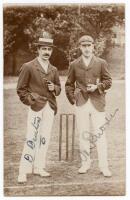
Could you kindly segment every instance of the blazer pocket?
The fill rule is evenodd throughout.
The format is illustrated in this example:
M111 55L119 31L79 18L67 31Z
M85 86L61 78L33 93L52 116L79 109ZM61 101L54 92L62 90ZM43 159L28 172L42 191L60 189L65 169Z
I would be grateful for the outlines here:
M36 94L38 93L31 92L28 96L27 98L30 105L34 105L35 104L37 99L38 99L40 95Z
M46 105L47 99L46 97L43 97L39 95L40 96L35 99L35 103L32 105L31 104L31 109L35 111L39 111Z
M30 94L32 98L34 101L39 98L40 95L36 93L33 92Z

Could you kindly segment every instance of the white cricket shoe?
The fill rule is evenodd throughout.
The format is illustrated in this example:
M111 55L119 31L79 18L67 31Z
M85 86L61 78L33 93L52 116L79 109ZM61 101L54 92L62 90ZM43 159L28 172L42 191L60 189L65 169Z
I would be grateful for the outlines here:
M26 174L19 174L18 179L18 183L23 183L27 182L27 178Z
M42 177L50 177L51 176L50 173L47 172L43 169L38 170L40 169L34 169L34 174L39 175Z
M111 177L112 175L111 171L108 169L103 169L102 168L101 173L103 173L104 177Z

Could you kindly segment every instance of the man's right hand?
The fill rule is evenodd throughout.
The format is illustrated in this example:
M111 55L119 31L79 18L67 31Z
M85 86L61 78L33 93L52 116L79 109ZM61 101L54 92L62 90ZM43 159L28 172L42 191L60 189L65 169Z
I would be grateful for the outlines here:
M93 92L97 89L97 85L92 84L88 84L87 87L87 91L89 92Z

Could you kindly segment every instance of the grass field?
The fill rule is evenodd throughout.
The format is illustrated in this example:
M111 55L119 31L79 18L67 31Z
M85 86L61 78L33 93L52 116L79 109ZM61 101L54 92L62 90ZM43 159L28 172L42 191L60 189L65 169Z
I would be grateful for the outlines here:
M61 94L58 98L58 113L55 118L53 127L51 140L48 153L47 166L48 171L53 175L49 178L42 178L38 176L29 175L27 184L18 184L17 181L19 163L21 154L23 147L26 131L26 126L27 112L28 108L20 102L15 90L14 88L17 77L14 81L10 80L5 80L6 85L4 92L4 144L4 190L5 196L25 196L64 195L124 195L125 193L125 86L124 81L119 81L113 82L112 88L108 91L107 98L106 114L113 113L117 107L119 110L109 126L107 127L108 149L109 164L113 175L111 178L104 178L99 172L97 160L97 154L95 149L92 150L91 155L93 159L92 167L87 174L83 175L78 175L78 169L80 166L79 147L78 140L78 134L76 130L75 145L75 153L73 162L69 161L67 162L64 160L65 156L65 133L64 131L63 146L63 159L60 163L58 160L58 149L59 127L59 117L60 113L74 113L74 108L68 102L65 96L64 88L64 84L65 78L62 78L62 90ZM71 151L70 144L69 149L69 154ZM71 129L69 133L71 138ZM71 127L71 120L70 125Z

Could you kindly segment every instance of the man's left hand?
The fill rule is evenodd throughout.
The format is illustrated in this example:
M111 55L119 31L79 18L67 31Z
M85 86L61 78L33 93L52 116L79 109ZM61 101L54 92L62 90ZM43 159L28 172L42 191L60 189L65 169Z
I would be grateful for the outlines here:
M48 86L49 91L54 91L55 88L53 83L51 81L50 83L49 81Z
M97 85L91 84L90 83L87 87L87 91L89 92L93 92L97 89Z

